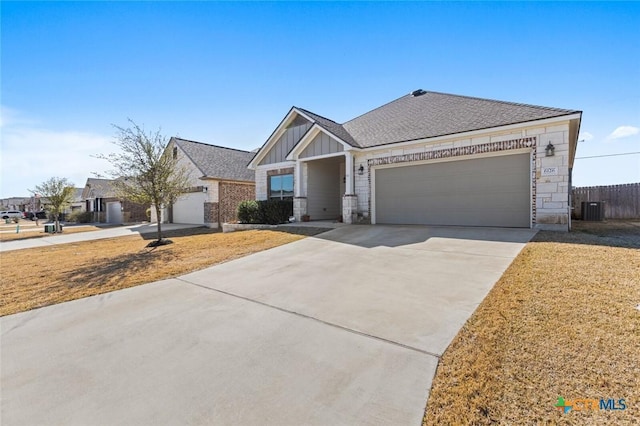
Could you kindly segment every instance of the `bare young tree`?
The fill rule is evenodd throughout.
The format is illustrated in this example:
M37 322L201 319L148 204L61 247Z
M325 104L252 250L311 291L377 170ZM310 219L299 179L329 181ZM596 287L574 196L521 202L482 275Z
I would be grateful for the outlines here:
M71 203L75 190L74 185L65 178L53 177L39 185L36 186L34 190L28 190L35 195L39 195L48 200L48 209L54 217L55 223L55 229L57 233L61 231L59 220L60 213Z
M157 241L151 245L159 245L167 241L162 239L161 218L161 210L170 204L189 187L189 176L186 170L178 164L172 153L166 150L167 140L159 131L153 132L147 132L133 121L129 119L130 127L126 128L114 125L117 131L115 144L119 147L122 152L98 157L108 160L115 169L109 173L115 178L113 185L119 196L136 203L151 205L155 210L157 221Z

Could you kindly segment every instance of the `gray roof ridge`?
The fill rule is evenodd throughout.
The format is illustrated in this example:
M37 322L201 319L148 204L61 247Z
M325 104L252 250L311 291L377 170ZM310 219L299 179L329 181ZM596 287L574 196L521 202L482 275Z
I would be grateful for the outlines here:
M178 140L186 142L194 143L204 145L210 147L225 149L237 151L245 153L251 153L251 151L242 150L237 148L228 147L197 141L186 139L179 137L175 136L171 138Z
M552 107L523 103L486 98L464 95L453 94L444 92L432 91L427 91L427 93L431 93L441 95L478 100L498 103L516 106L521 106L541 109L546 110L551 110L561 112L581 112L580 110Z
M388 105L408 96L412 96L411 95L410 93L390 101L373 109L363 113L341 124L345 125L354 121L359 118L372 112L378 110L387 106Z
M88 177L87 179L87 183L89 181L98 181L111 182L115 180L116 179L100 178L92 177Z
M522 103L513 102L501 100L454 94L444 92L432 91L424 91L428 93L476 100L486 101L510 105L517 106L521 106L561 112L570 113L583 112L578 110L551 107ZM370 113L383 108L403 98L411 96L411 93L409 93L386 103L371 110L363 113L341 124L346 125Z

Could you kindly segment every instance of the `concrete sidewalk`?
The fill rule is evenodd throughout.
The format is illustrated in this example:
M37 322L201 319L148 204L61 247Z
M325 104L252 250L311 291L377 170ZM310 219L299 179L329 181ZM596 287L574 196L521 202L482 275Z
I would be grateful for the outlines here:
M138 234L147 234L157 232L157 224L137 224L128 226L109 228L96 231L91 231L79 233L54 235L49 237L33 238L23 240L0 242L0 252L42 247L53 245L95 240L133 235ZM182 224L162 224L162 232L173 230L199 227L202 225Z

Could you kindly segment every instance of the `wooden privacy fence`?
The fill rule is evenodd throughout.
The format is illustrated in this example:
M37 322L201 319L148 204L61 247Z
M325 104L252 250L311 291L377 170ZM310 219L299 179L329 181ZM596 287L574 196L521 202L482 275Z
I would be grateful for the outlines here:
M581 219L581 203L584 201L604 201L605 213L605 219L635 219L640 218L640 183L634 183L632 184L626 184L606 186L584 187L575 187L572 191L572 197L573 217L577 219Z

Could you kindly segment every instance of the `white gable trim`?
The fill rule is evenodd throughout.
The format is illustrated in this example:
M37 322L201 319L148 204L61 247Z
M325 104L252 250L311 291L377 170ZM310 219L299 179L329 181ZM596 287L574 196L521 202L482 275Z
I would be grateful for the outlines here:
M288 125L295 119L295 115L298 114L302 115L296 108L292 108L287 114L265 143L247 166L250 169L256 170L256 168L279 139L285 132ZM309 118L303 115L308 120Z
M314 122L313 126L310 128L300 141L296 144L288 155L287 154L286 160L295 161L304 150L314 139L319 133L323 133L333 139L344 147L344 151L360 150L345 142L341 139L321 126Z
M311 123L316 123L313 119L295 107L291 109L258 152L250 162L247 167L254 170L266 156L286 130L289 124L295 119L296 115L300 115Z

